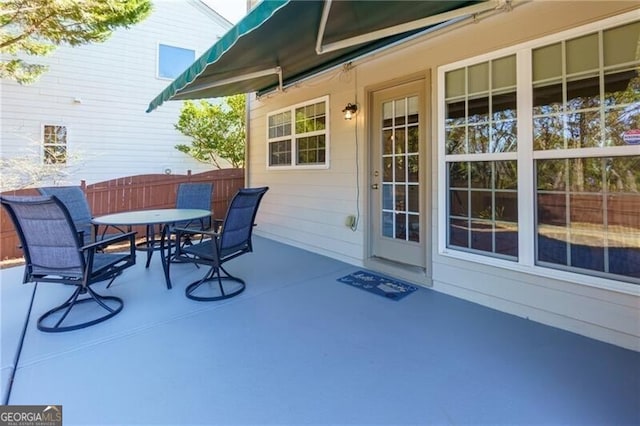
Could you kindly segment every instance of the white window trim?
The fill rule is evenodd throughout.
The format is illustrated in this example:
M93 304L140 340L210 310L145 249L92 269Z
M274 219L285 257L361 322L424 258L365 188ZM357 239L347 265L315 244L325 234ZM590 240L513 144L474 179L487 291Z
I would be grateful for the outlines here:
M466 155L445 155L445 114L445 73L451 70L510 55L516 54L517 78L517 111L530 111L532 106L531 75L531 51L535 48L639 20L637 11L630 12L550 35L527 42L439 67L437 74L437 93L438 111L437 115L438 157L438 253L443 256L463 260L534 275L637 296L640 295L640 285L622 281L535 265L534 206L534 192L533 165L534 159L553 157L554 153L542 151L533 151L532 140L532 125L527 114L518 114L518 194L524 193L531 194L531 197L518 197L518 224L519 228L518 251L518 262L505 260L488 255L481 255L447 247L447 171L445 166L447 160L464 160ZM564 157L596 156L613 156L638 155L637 146L563 150ZM486 160L502 159L500 154L486 154ZM474 159L480 158L475 154Z
M266 142L266 168L270 171L291 170L330 169L330 108L329 95L324 96L302 102L269 112L266 115L265 138ZM309 136L325 134L325 164L301 165L296 165L297 144L295 138L295 109L304 106L315 104L321 102L325 102L325 130L321 131L309 132L305 134ZM292 119L292 133L291 137L285 136L269 139L269 117L290 110ZM291 141L291 165L284 165L270 166L270 143L290 139Z
M165 77L160 75L160 46L162 45L182 49L186 50L190 50L194 52L194 62L199 56L198 51L194 48L180 46L173 43L158 41L156 48L156 59L155 64L156 70L155 75L156 79L168 81L173 81L175 78Z
M70 162L70 127L68 124L57 122L41 122L40 129L40 141L39 145L40 159L40 164L47 167L52 166L68 166ZM45 149L45 127L49 126L65 127L66 131L66 141L65 145L66 149L66 159L65 163L47 164L45 161L46 156Z

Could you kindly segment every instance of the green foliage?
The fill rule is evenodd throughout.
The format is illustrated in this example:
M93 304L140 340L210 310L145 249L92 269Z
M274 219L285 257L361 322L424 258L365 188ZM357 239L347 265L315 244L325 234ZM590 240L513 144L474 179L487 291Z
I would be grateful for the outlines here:
M192 139L191 145L176 145L175 148L199 161L212 164L221 169L218 159L227 160L235 169L244 167L245 129L245 95L235 95L225 98L221 105L213 104L203 100L197 104L191 101L186 101L181 111L178 122L174 127L179 131Z
M4 57L0 64L0 78L12 79L21 84L27 84L35 81L47 68L42 65L29 63L23 58L16 55L41 56L51 53L57 46L66 44L73 46L89 43L103 42L119 27L127 28L145 19L150 14L152 7L150 0L0 0L0 52Z

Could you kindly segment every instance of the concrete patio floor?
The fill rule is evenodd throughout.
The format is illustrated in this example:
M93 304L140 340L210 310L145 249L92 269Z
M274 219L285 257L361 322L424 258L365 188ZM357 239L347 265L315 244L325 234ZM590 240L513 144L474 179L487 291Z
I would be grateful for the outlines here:
M227 270L247 280L246 292L222 302L195 302L184 297L184 287L205 273L191 265L172 265L173 290L166 290L157 254L147 270L142 257L107 289L100 283L98 291L124 298L124 311L106 322L82 330L53 334L37 331L36 318L71 294L69 287L40 283L11 395L10 405L62 404L64 425L115 424L119 425L254 424L423 424L640 424L640 353L624 349L496 311L424 288L399 301L385 299L335 281L360 268L259 237L254 237L255 252L229 262ZM2 391L4 395L33 285L21 285L23 266L1 270Z

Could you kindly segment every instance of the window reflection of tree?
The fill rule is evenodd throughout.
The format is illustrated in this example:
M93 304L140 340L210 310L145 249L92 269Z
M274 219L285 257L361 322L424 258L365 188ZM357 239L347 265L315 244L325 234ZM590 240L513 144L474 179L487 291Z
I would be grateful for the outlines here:
M574 83L571 97L567 103L567 110L580 111L565 114L567 126L565 133L563 120L558 120L551 116L537 118L534 127L535 149L540 150L555 149L560 145L559 141L565 134L572 143L567 147L572 148L619 145L625 144L622 135L628 130L640 128L640 77L637 70L618 72L605 75L604 104L600 104L600 95L594 93L594 78L585 79L581 85ZM572 164L570 176L571 190L580 192L590 185L589 179L593 180L598 171L591 168L585 169L585 159L576 159ZM565 177L563 167L554 166L552 162L547 162L544 166L538 168L538 181L549 187L549 182L554 182L551 186L556 189L562 189ZM631 165L635 157L625 157L609 167L616 167L609 172L616 176L627 176L624 180L635 184L636 190L640 172ZM539 111L549 111L555 108L551 105L537 105ZM604 132L602 130L600 108L605 110ZM634 188L632 184L626 184L620 179L622 187ZM604 133L604 144L600 142L603 137ZM556 176L551 179L549 173ZM629 178L627 171L631 171Z

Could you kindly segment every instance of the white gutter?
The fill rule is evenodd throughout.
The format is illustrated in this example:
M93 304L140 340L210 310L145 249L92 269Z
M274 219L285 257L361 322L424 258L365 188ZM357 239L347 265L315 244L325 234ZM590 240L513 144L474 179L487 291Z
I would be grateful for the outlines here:
M510 3L510 0L491 0L474 5L409 22L374 31L369 33L345 39L330 43L323 44L323 40L330 9L332 4L332 0L327 0L324 2L321 20L319 25L316 43L316 52L318 55L369 42L386 37L391 36L456 19L499 9Z

